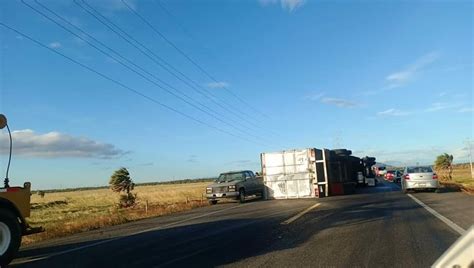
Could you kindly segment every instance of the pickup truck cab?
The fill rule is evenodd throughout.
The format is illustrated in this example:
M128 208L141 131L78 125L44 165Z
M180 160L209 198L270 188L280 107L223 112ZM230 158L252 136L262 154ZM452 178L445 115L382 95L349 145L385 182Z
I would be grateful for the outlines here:
M216 204L218 200L227 199L234 199L239 200L242 204L245 200L246 196L254 195L258 195L263 196L264 190L264 185L262 180L257 178L253 172L248 170L242 171L236 171L228 172L220 174L217 180L206 188L206 196L211 204Z

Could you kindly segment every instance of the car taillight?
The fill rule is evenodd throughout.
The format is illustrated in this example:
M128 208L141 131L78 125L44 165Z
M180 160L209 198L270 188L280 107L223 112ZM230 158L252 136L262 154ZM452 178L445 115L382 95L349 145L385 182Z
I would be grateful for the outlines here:
M410 178L408 174L407 173L404 177L404 179L409 180L407 179L411 179Z
M433 174L433 179L436 179L434 180L438 179L438 175L437 174Z

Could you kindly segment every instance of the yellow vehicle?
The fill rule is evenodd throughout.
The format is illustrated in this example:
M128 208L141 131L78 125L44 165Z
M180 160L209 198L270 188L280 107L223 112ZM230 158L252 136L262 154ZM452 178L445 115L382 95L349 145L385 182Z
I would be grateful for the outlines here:
M10 151L6 175L3 188L0 188L0 267L3 267L9 264L16 254L20 246L22 236L44 231L42 227L33 228L28 225L26 218L30 216L30 207L31 185L29 182L24 183L24 187L10 187L8 175L11 158L12 144L11 135L5 115L0 114L0 129L7 127L10 138Z

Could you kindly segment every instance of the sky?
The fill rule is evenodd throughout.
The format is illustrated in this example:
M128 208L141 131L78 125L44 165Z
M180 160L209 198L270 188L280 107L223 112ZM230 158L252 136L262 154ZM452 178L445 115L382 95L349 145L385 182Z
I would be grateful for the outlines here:
M9 176L12 184L20 185L25 181L31 181L34 189L43 189L106 185L113 171L123 166L128 168L135 182L144 182L217 176L221 172L241 169L260 170L260 153L300 148L348 148L357 156L375 156L379 162L403 165L433 163L437 154L451 153L457 163L468 162L468 139L473 139L473 1L309 1L297 0L192 1L176 0L99 0L93 1L13 0L0 2L0 113L7 115L13 138L13 157ZM8 135L5 129L0 134L1 173L7 168Z

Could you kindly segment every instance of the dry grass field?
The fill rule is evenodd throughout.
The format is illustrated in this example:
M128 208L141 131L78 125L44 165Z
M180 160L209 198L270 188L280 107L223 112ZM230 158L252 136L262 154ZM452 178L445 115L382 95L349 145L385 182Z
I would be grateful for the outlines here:
M471 177L470 165L468 164L457 164L459 165L454 165L452 176L452 181L449 181L443 178L443 172L439 172L441 182L447 184L455 184L459 186L464 190L471 193L474 193L474 181Z
M453 180L464 185L470 185L468 186L474 187L474 181L471 177L471 172L469 164L463 164L461 165L455 166L455 167L453 171Z
M199 182L201 183L168 184L149 186L137 186L133 192L137 194L138 203L134 208L118 209L116 205L120 196L109 189L85 190L79 191L46 193L44 197L33 193L31 201L32 205L31 216L28 221L34 226L43 226L47 232L23 237L23 244L29 244L38 241L70 234L123 223L139 219L163 215L207 205L207 200L201 200L208 182ZM144 210L148 200L148 211Z

